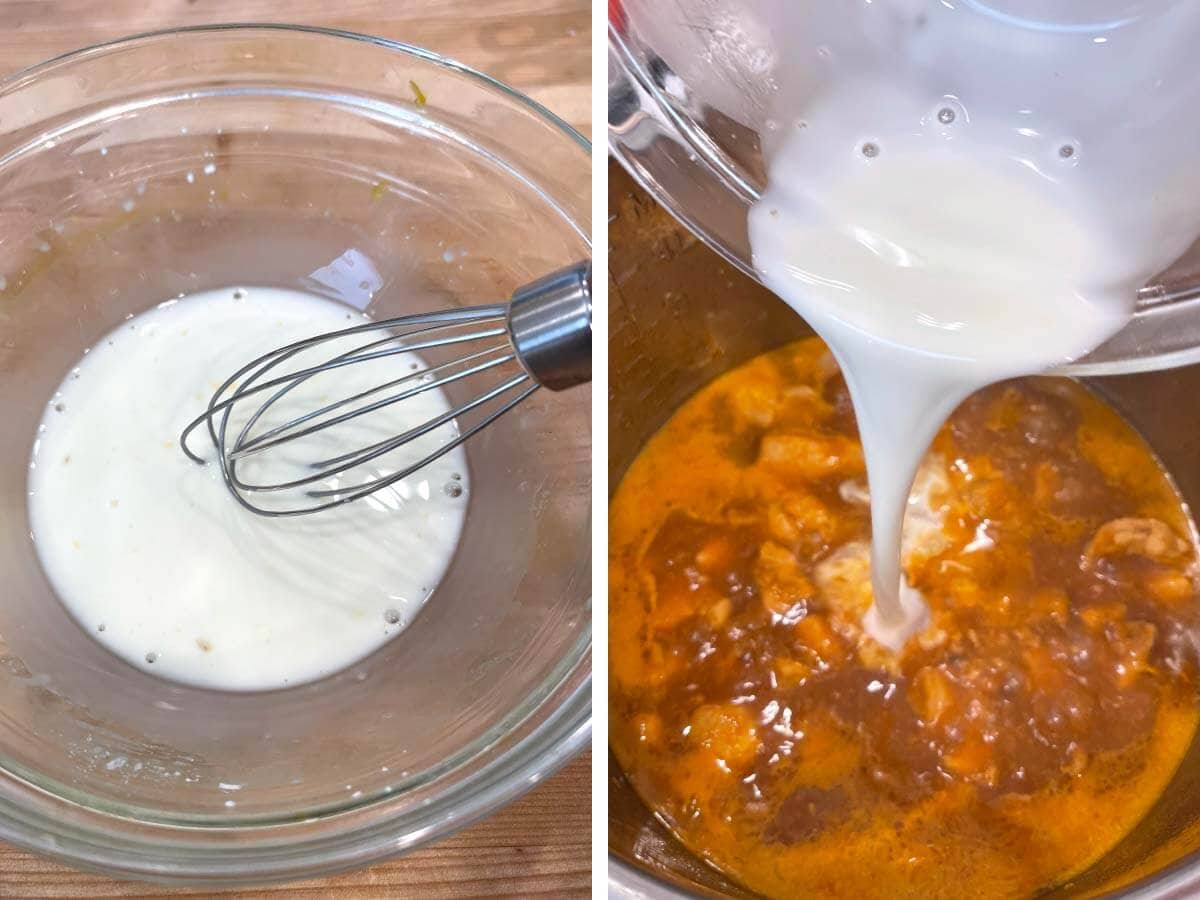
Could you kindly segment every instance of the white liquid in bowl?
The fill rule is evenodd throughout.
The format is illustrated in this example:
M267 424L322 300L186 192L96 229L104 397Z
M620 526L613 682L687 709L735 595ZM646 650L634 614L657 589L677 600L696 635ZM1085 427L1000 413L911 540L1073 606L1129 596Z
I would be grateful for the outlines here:
M293 341L350 326L362 319L340 304L297 291L254 288L196 293L133 318L93 346L48 404L33 451L29 482L29 510L34 542L48 579L80 625L122 659L151 673L194 685L231 691L284 688L328 675L359 661L406 627L443 577L455 551L467 508L467 460L459 447L379 495L311 516L266 519L241 508L228 493L217 465L200 466L184 456L177 444L181 430L205 406L218 383L257 355ZM442 392L432 389L363 422L354 437L365 443L398 433L451 408ZM425 364L412 354L339 370L337 389L348 395L380 383L380 365L400 373ZM278 472L262 462L251 480L296 476L286 459ZM299 412L312 410L314 398L299 391L288 402ZM193 435L192 447L214 454L203 428ZM450 439L445 429L427 439L435 445Z

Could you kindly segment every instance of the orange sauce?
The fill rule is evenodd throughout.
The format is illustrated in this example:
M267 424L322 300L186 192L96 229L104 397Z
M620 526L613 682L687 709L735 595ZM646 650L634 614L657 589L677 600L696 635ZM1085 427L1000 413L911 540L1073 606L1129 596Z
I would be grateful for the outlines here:
M871 599L866 551L869 532L862 453L845 385L823 344L812 338L759 357L711 383L682 406L641 452L616 491L610 510L610 726L613 751L639 793L693 851L751 889L772 897L1027 897L1085 869L1130 830L1164 789L1197 728L1195 636L1200 619L1192 526L1172 485L1144 443L1117 415L1080 386L1063 380L1030 379L993 386L968 400L942 429L918 479L906 529L905 576L930 605L931 621L897 656L864 636L859 622Z

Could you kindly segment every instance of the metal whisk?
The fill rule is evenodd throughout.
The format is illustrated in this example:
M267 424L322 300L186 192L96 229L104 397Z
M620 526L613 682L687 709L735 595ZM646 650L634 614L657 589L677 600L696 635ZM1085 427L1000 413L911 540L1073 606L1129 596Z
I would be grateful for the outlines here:
M184 454L201 465L206 461L188 446L189 435L206 424L227 487L245 508L267 517L304 515L346 504L392 486L483 430L542 387L557 391L591 380L591 266L589 261L566 268L518 289L507 303L434 312L370 322L288 344L247 363L218 387L204 412L189 423L179 438ZM468 398L414 426L355 447L354 431L367 417L395 413L401 404L428 392L449 388L452 395L470 389ZM238 467L255 456L296 450L305 440L326 440L322 459L299 458L293 477L255 482L239 474ZM314 389L323 376L327 385L346 366L371 365L383 380L342 397ZM294 404L302 387L316 408L287 409L283 422L276 422L284 397ZM410 354L438 354L426 368L394 358ZM394 471L384 465L411 450ZM276 504L257 502L261 495L275 495ZM297 506L285 501L298 495L306 499ZM378 468L360 481L368 463Z

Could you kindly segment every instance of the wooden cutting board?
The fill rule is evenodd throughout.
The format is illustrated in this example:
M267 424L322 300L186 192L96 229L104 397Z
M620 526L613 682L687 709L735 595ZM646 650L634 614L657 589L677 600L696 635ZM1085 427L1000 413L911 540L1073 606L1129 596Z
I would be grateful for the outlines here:
M0 76L67 51L140 31L221 22L281 22L341 28L375 34L421 45L477 68L529 94L585 133L590 133L590 4L584 0L340 0L106 0L0 0ZM586 897L590 886L590 762L585 756L492 818L433 846L392 862L337 877L220 895L225 897L351 898ZM85 874L0 844L0 898L214 896L212 891L167 890Z

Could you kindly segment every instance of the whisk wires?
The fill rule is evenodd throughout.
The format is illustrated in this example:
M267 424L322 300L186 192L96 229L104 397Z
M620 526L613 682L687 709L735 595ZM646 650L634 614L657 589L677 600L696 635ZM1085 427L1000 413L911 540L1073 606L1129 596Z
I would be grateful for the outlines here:
M539 386L519 364L508 333L505 304L429 313L366 323L294 342L256 358L228 377L214 392L205 410L188 424L180 436L180 447L189 458L204 465L208 460L189 446L189 439L202 424L207 430L226 486L241 505L256 514L273 517L306 515L350 503L390 487L463 443L528 398ZM239 474L239 465L253 457L296 446L306 438L324 435L430 392L454 387L466 388L467 399L396 433L362 444L348 436L336 442L334 452L304 463L298 477L253 481ZM398 358L396 374L381 382L299 412L283 408L280 401L297 399L296 390L318 378L354 365L377 364L372 371L381 371L393 358L422 353L435 354L435 363L400 373ZM392 454L440 431L446 438L424 450L415 460L408 454L398 470L367 473L360 483L348 484L370 464L382 464ZM338 351L314 364L305 362L311 353L336 347ZM289 361L301 367L288 370Z

